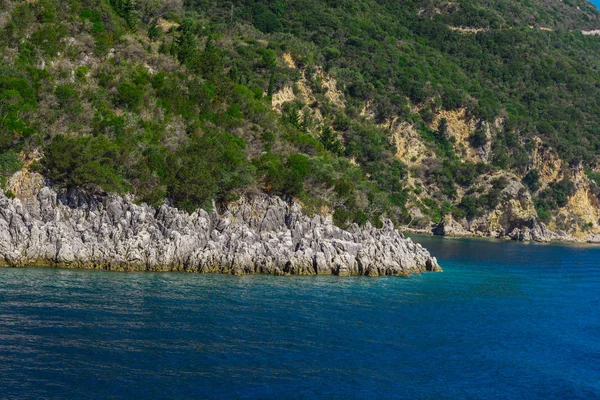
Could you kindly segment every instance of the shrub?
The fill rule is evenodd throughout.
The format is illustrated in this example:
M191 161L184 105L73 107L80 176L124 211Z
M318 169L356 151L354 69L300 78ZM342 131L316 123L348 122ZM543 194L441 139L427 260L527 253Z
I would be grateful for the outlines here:
M22 161L18 153L12 150L9 150L4 152L0 153L0 187L5 189L8 177L22 168Z
M170 157L169 163L172 170L169 177L168 186L168 193L178 206L191 212L198 207L211 210L213 199L218 203L222 203L234 200L240 195L240 190L247 186L254 178L254 169L247 161L244 154L245 142L241 139L227 133L216 131L212 131L201 135L196 135L192 137L189 144Z
M289 199L300 194L303 189L302 174L307 167L303 161L298 158L294 158L286 164L279 156L271 153L267 153L256 162L259 173L263 176L267 192Z
M302 180L309 175L312 171L312 167L310 161L308 157L302 154L294 154L288 158L288 165L291 171L298 175Z
M121 105L133 110L137 109L140 105L144 95L144 90L131 83L127 82L121 82L117 87L117 104Z
M281 22L277 16L266 7L261 4L256 4L253 10L254 18L254 24L257 28L263 32L267 33L271 33L279 31L282 27Z
M78 93L70 86L57 86L55 90L55 94L58 100L60 106L63 111L68 113L79 114L81 111L81 105Z
M540 186L540 174L538 170L536 169L531 169L523 179L523 183L529 188L531 192L534 192L538 190Z
M470 139L470 144L475 148L479 148L484 146L487 142L487 136L483 128L482 127L478 127L473 134Z
M542 220L546 221L550 219L551 211L558 209L567 205L569 197L575 193L575 187L572 181L567 178L565 178L559 182L554 182L550 183L548 188L540 192L538 196L534 201L535 206L539 216Z
M464 212L464 216L469 220L471 220L480 215L481 215L481 210L478 204L477 199L471 196L464 196L461 200L457 207L460 210ZM453 215L458 216L457 212Z
M319 138L320 142L323 144L324 148L334 154L340 156L343 152L343 146L337 137L336 133L329 127L323 127L321 135Z
M42 160L43 170L46 176L56 184L66 187L82 187L93 190L102 189L111 192L122 193L126 191L127 187L119 166L120 150L118 146L110 141L103 134L96 137L85 137L71 138L63 136L58 136L45 148L45 156Z

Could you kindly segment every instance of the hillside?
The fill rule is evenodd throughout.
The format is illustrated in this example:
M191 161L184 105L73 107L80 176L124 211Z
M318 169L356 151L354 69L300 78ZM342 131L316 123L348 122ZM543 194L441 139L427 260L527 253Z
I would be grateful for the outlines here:
M219 207L250 193L265 193L300 202L308 213L332 214L338 226L371 222L381 227L383 217L412 229L459 235L509 236L516 239L595 240L600 231L600 135L600 37L581 33L600 29L600 12L588 1L415 1L279 0L274 2L181 0L0 0L0 183L6 193L19 196L19 170L40 172L59 189L76 187L92 194L131 194L137 203L170 204L189 211Z

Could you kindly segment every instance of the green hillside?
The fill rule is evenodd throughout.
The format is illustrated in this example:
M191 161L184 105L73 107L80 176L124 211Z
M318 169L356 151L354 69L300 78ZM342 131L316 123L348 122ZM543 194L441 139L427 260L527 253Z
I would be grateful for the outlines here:
M507 171L523 181L533 197L540 219L549 221L576 190L568 172L563 172L551 183L531 157L540 142L557 154L561 170L586 169L592 193L599 192L600 174L595 172L600 146L600 37L580 33L600 28L600 14L588 1L494 1L288 0L267 1L141 0L0 0L0 173L4 180L21 165L21 154L44 154L31 166L57 185L99 192L133 193L137 201L158 205L166 200L187 210L224 204L250 192L265 192L300 201L309 212L333 212L336 224L379 222L382 215L405 225L416 221L409 209L417 204L433 223L447 215L470 220L496 207L506 182L498 177L485 187L477 179ZM403 160L393 130L401 122L416 132L423 153ZM465 143L459 143L446 116L458 111L474 127Z

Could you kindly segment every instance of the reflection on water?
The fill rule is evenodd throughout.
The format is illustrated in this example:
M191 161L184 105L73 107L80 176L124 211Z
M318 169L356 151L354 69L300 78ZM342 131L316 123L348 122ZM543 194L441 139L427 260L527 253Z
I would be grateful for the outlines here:
M600 345L597 340L600 329L600 248L576 246L527 245L503 241L445 240L438 238L416 238L437 256L445 272L404 278L372 278L232 276L182 274L116 273L46 269L0 269L0 387L3 398L212 398L216 397L293 398L317 397L324 398L600 398Z

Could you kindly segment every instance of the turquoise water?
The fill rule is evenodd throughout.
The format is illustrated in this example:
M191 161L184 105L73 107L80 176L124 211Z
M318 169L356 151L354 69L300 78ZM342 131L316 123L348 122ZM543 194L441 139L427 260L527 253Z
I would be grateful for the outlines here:
M419 238L439 259L446 272L409 278L371 278L232 276L184 274L115 273L45 269L0 269L0 398L323 398L376 398L579 399L600 398L600 248L537 245L497 242Z

